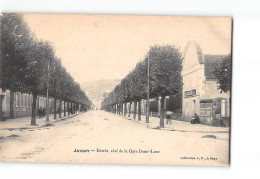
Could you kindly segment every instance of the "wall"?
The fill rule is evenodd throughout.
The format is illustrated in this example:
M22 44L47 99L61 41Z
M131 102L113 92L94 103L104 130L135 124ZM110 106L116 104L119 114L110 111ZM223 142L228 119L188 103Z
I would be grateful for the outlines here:
M16 118L27 117L31 116L32 112L32 95L23 93L14 93L14 117ZM3 115L4 119L9 119L10 117L10 91L8 90L6 90L4 94L4 97L2 101L2 105ZM46 108L46 98L44 97L37 97L37 110L39 107ZM50 98L49 107L50 105L50 113L53 113L54 104L54 100ZM57 109L58 111L59 102L57 99Z
M200 103L199 103L202 93L203 95L204 91L205 85L204 87L205 80L203 59L202 52L198 44L194 43L189 43L186 48L185 56L183 64L183 69L182 73L183 79L183 87L182 108L182 120L187 121L191 121L193 113L194 114L195 113L199 114L200 112L200 107L199 109ZM185 92L187 91L191 91L192 90L196 90L196 95L185 96Z
M200 104L199 102L201 98L201 96L204 92L203 93L204 87L204 82L203 84L204 78L203 80L204 74L204 73L203 69L199 68L198 70L194 72L187 75L183 76L183 83L184 83L183 87L183 91L182 110L182 120L189 121L191 121L192 117L193 114L195 113L199 114L200 112ZM196 90L196 95L190 96L185 96L185 92L187 91L191 91L192 90Z

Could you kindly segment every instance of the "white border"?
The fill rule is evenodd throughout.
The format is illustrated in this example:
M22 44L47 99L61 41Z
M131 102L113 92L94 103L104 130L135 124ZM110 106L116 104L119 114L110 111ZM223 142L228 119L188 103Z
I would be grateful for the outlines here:
M76 13L99 14L132 14L159 15L226 16L232 16L234 29L233 40L233 80L232 103L232 121L231 156L231 166L226 168L209 167L152 166L130 165L118 165L64 164L36 164L14 163L0 163L1 172L0 173L1 178L13 177L18 178L47 178L51 177L76 178L168 178L223 178L259 178L260 158L259 130L260 126L259 108L260 90L259 78L260 74L260 59L259 55L260 47L260 1L256 0L187 0L82 0L38 0L37 2L33 0L0 0L0 10L4 12L34 12L41 13L45 12L54 13Z

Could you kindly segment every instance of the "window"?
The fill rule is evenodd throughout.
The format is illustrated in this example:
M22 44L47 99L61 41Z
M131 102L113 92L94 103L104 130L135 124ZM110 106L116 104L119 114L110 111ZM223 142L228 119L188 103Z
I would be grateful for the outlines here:
M23 94L23 107L27 108L26 107L27 103L27 94Z
M226 101L226 117L230 117L230 103L228 98Z
M29 106L30 104L30 108L32 108L32 95L29 95L30 100L28 101L30 101Z
M221 117L226 117L226 101L225 100L221 100Z
M20 107L23 107L23 94L21 92L20 96L21 100L20 98Z
M9 106L10 104L10 92L7 91L6 94L6 105Z
M196 89L192 89L194 90L186 91L185 92L185 97L196 96Z
M27 94L24 94L24 106L26 109L27 105Z
M20 104L20 98L19 93L16 93L15 97L16 101L15 99L16 105L17 109L18 108Z
M23 107L26 107L27 101L27 94L23 94Z
M30 95L28 94L27 94L27 100L26 104L27 102L26 106L28 109L29 105L29 99Z

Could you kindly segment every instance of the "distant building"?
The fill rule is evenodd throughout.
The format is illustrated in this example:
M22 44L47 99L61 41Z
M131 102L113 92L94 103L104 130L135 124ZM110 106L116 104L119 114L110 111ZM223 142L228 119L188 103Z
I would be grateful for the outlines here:
M203 54L200 45L195 42L191 42L186 46L185 53L184 51L185 56L183 64L183 69L182 73L183 77L182 117L182 120L191 121L192 117L195 113L199 116L201 123L211 125L218 122L223 122L228 125L229 124L230 110L230 93L221 93L221 91L217 89L217 80L213 73L213 64L223 59L224 55L207 55Z

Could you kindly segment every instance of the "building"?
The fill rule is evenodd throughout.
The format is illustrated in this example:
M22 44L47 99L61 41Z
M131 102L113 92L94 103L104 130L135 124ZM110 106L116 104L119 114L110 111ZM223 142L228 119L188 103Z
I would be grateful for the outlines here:
M10 105L10 101L13 100L13 104L14 118L28 117L31 116L32 112L32 101L33 96L30 94L15 92L12 96L9 90L6 90L4 93L0 88L0 114L1 120L3 120L11 118L10 114L10 110L12 106ZM36 110L37 112L39 108L46 109L47 99L46 97L38 96L37 95L36 106ZM54 99L50 98L49 99L49 107L50 113L54 113ZM59 103L57 100L56 109L60 108L59 107ZM61 110L63 111L63 102Z
M31 115L32 101L32 95L28 94L18 93L14 93L12 97L9 90L7 90L3 93L2 91L2 96L1 103L2 109L0 109L2 112L2 120L10 118L10 111L11 107L10 100L12 100L14 101L13 105L14 113L14 118L30 116ZM14 98L12 99L10 98Z
M220 60L222 60L225 55L207 55L203 54L202 50L199 44L195 42L191 42L187 44L184 53L184 58L182 75L183 77L182 117L182 120L187 121L191 121L193 115L196 113L199 117L201 123L211 125L217 125L217 123L224 123L224 125L229 125L230 111L230 93L222 93L217 87L217 80L213 73L213 65Z

